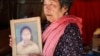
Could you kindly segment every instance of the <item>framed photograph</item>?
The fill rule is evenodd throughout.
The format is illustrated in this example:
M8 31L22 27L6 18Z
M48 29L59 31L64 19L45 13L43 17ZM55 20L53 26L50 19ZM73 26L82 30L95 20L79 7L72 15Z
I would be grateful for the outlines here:
M41 36L41 28L40 17L33 17L31 18L27 18L12 20L10 20L11 32L13 44L12 51L12 56L30 56L32 54L40 54L41 56L42 52L42 43L41 39L42 41Z

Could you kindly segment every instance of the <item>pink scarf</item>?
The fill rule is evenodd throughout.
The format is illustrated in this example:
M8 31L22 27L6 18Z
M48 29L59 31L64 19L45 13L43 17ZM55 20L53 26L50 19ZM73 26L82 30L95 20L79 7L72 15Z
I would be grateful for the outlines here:
M80 32L81 33L82 33L81 29L82 27L81 23L82 25L82 19L74 16L65 16L63 17L58 20L51 23L43 33L43 42L45 42L45 44L43 50L43 56L53 56L54 51L59 39L60 39L61 35L64 34L64 31L66 27L67 26L71 23L76 23L78 25Z

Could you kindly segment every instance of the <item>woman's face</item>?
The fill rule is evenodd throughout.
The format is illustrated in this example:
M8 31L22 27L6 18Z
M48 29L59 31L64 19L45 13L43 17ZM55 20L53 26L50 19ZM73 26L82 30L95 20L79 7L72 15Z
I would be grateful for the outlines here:
M66 9L62 8L64 7L60 8L60 4L58 0L44 0L44 5L43 10L44 8L44 13L48 21L52 22L58 19L63 16L66 11Z
M22 40L26 42L31 40L31 34L30 30L26 28L26 30L25 28L22 32Z

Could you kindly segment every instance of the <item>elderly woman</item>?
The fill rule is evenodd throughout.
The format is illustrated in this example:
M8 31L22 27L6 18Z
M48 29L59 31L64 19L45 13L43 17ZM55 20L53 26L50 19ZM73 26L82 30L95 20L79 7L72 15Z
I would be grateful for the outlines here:
M47 26L43 27L45 28L42 35L43 45L43 54L41 55L46 56L82 56L82 50L83 50L82 46L82 42L81 33L82 35L81 26L82 28L81 23L82 23L80 18L78 17L73 16L69 15L68 16L68 12L70 8L72 1L73 0L44 0L43 6L44 14L46 17L46 19L51 23L45 25ZM10 39L10 47L12 43L12 42Z

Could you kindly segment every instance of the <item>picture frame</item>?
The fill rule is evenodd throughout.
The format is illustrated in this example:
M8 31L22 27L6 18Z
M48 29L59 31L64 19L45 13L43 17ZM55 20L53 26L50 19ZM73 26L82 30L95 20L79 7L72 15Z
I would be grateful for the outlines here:
M41 32L41 28L40 17L33 17L29 18L25 18L13 20L10 20L11 34L13 43L12 46L12 56L24 56L22 55L26 56L29 56L31 54L37 54L41 55L42 53L42 45Z

